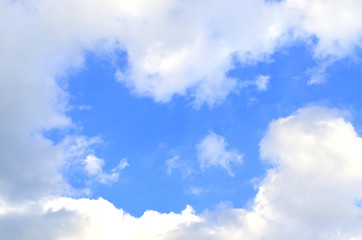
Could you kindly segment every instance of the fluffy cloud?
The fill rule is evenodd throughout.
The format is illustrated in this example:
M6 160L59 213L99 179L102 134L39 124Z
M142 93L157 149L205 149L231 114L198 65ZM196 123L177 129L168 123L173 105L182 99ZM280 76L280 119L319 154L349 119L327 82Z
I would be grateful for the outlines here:
M119 38L128 52L130 67L125 73L119 71L116 75L120 81L125 83L138 94L152 97L157 101L166 102L175 94L183 95L188 93L194 96L196 105L200 105L205 102L211 105L220 101L237 87L237 80L229 78L226 73L234 67L234 60L244 63L253 63L264 60L278 49L291 44L295 41L303 41L311 45L314 49L314 56L324 65L351 54L361 45L362 28L360 12L362 8L360 1L354 0L341 2L337 0L328 1L324 0L311 1L299 0L275 1L252 0L242 1L230 0L221 2L201 0L197 1L168 1L167 4L159 1L160 5L155 4L149 12L134 20L134 25L130 24L127 30L127 39ZM140 32L148 38L139 37ZM157 15L153 14L153 9Z
M64 208L57 211L49 211L46 207L46 201L42 201L35 203L35 202L24 204L20 207L16 208L0 203L0 234L1 238L6 239L29 240L30 239L47 239L51 240L64 239L82 239L82 234L81 230L87 221L83 216L67 210Z
M221 100L236 87L236 79L228 78L226 72L233 67L233 57L244 62L257 61L262 60L274 50L283 39L279 38L284 32L283 12L278 9L277 4L266 4L263 0L251 1L237 1L231 0L225 1L221 4L217 1L170 1L160 4L156 11L157 15L151 12L147 13L140 19L136 19L135 29L131 24L125 44L129 57L131 67L128 72L119 75L120 81L124 82L139 94L151 96L157 101L167 101L175 94L185 95L188 91L195 97L195 103L199 105L205 102L211 105ZM140 41L139 32L148 36ZM253 23L251 24L238 24L240 23Z
M362 8L362 3L358 0L348 0L343 2L336 0L318 0L314 1L296 0L287 0L285 3L288 10L288 18L295 30L295 33L300 37L315 37L317 41L315 48L315 56L321 58L327 57L340 58L353 53L356 48L360 48L362 43L362 17L359 13Z
M360 13L362 6L359 0L340 1L336 0L318 0L314 1L298 0L275 1L249 0L242 1L230 0L221 2L201 0L195 1L159 0L151 4L145 0L130 1L97 0L72 2L68 0L59 2L47 0L27 1L10 1L2 0L0 4L1 8L1 21L5 24L11 24L12 28L1 28L1 35L5 37L1 44L2 56L1 64L4 69L2 78L8 78L12 75L18 79L30 78L42 82L46 81L54 87L53 92L58 90L52 78L63 75L66 69L82 66L85 51L101 52L127 51L129 62L129 68L116 74L117 79L131 88L137 94L153 97L157 101L166 102L174 95L192 94L195 98L195 103L199 105L206 102L211 105L221 100L237 86L237 80L227 77L227 71L233 68L234 60L244 63L252 63L263 60L280 48L298 39L313 45L316 57L322 59L337 59L352 54L355 48L361 47L362 21ZM24 70L13 72L13 68ZM317 39L316 43L311 43L313 39Z
M91 240L108 239L106 240L121 239L163 239L167 238L169 232L173 231L180 225L187 225L201 221L199 217L195 216L193 209L189 206L179 214L171 213L167 214L163 214L153 211L146 211L142 217L136 218L131 216L120 209L115 208L112 204L105 200L101 199L95 200L85 199L55 198L25 206L20 209L15 209L8 206L1 206L0 219L0 236L9 239L17 239L21 240L29 239L74 240L78 239Z
M301 110L290 116L272 122L260 145L261 157L273 166L260 184L258 192L250 209L228 209L202 216L202 221L187 226L178 228L169 239L333 239L362 239L362 227L360 202L362 198L361 176L362 166L362 140L356 133L352 125L344 119L345 114L337 110L320 107L310 107Z
M362 213L358 202L362 199L361 177L359 173L362 169L362 140L355 131L352 125L343 118L345 114L337 110L318 107L310 107L299 111L290 117L280 119L271 123L268 131L261 144L261 156L276 166L270 170L260 187L259 192L255 200L255 210L268 220L274 222L276 226L288 226L285 230L279 233L275 238L284 239L291 238L297 232L301 239L350 239L354 236L357 240L362 237L360 217Z
M201 170L210 167L222 167L227 171L230 176L234 176L233 175L230 164L233 163L238 164L242 163L242 155L237 152L238 151L232 150L228 150L226 145L228 145L223 137L212 132L204 138L197 146L198 154L198 160L200 163Z
M261 157L273 166L260 184L257 194L250 209L239 209L225 208L197 216L189 205L181 214L172 213L164 214L147 210L141 218L135 218L102 199L94 200L84 199L56 198L17 208L2 203L0 209L0 221L6 223L16 222L17 232L0 223L0 232L2 236L10 236L19 239L27 239L23 236L35 236L39 239L133 239L301 239L362 239L362 227L360 202L362 198L362 140L356 133L352 125L343 118L344 114L338 110L319 107L311 107L300 110L291 116L273 121L260 145ZM50 228L32 229L42 223L46 223ZM55 224L62 227L54 228Z

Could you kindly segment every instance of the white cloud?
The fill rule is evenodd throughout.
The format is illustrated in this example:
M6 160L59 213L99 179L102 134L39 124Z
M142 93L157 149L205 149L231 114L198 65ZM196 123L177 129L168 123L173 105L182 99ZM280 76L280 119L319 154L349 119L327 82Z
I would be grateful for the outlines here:
M138 94L149 96L160 102L168 101L175 94L183 95L190 94L195 97L195 103L199 105L206 102L211 105L222 100L237 86L235 79L228 78L226 73L233 67L233 57L244 63L253 63L264 60L282 46L289 46L295 39L310 42L314 36L318 41L314 44L316 57L337 59L352 54L356 48L361 46L362 24L361 13L362 5L359 0L340 1L336 0L316 0L311 2L304 0L292 0L267 2L262 0L228 0L223 2L202 0L194 1L159 0L151 4L145 0L129 1L98 0L80 1L9 1L1 0L1 22L12 25L12 28L2 28L1 33L4 39L1 44L3 73L2 80L17 77L17 87L22 80L29 79L41 84L46 81L53 88L48 97L59 96L59 90L54 81L54 77L66 75L66 70L82 66L85 51L108 52L123 50L127 51L130 67L124 72L119 72L115 75ZM56 101L46 101L42 104L54 103L59 106ZM14 68L23 70L16 72ZM10 83L16 84L14 79Z
M92 108L92 106L90 105L81 105L76 108L81 111L86 110L91 110Z
M81 230L88 221L81 215L64 209L58 209L58 211L49 211L46 207L46 201L42 201L24 204L20 207L5 206L4 204L0 204L0 236L4 239L14 239L21 240L36 239L43 240L47 239L51 240L68 239L82 239L82 234Z
M170 175L172 173L173 169L180 167L177 165L179 165L177 161L179 160L179 156L175 156L167 160L166 161L167 169L167 173Z
M301 110L286 118L282 118L272 122L260 145L262 157L274 166L260 183L258 192L250 209L229 209L207 216L203 216L203 221L177 230L171 239L299 239L362 239L362 223L361 218L362 210L358 204L362 198L362 174L362 140L357 134L350 123L342 118L346 115L338 110L319 107L310 107Z
M344 113L331 109L320 107L311 107L300 110L292 116L274 121L270 126L268 131L261 144L261 156L277 166L269 171L267 176L262 183L257 196L255 208L261 212L264 217L272 221L277 225L287 225L289 229L279 235L284 239L289 238L298 232L301 239L350 239L353 235L362 238L360 214L362 214L361 209L355 204L362 198L361 177L359 173L362 169L362 140L354 130L352 125L343 119Z
M78 1L14 1L0 0L0 23L5 27L0 27L1 42L0 47L0 106L1 126L0 162L2 167L0 171L0 192L4 197L24 199L41 197L55 192L59 193L61 188L67 188L65 181L59 171L66 165L70 149L66 144L55 144L42 136L42 131L57 128L63 129L72 126L71 119L67 118L68 94L59 82L64 81L72 70L82 68L86 51L98 54L110 54L120 50L126 50L129 57L130 68L125 73L127 84L139 94L151 96L158 101L167 101L175 94L184 94L192 88L192 93L200 104L205 101L211 104L225 97L236 84L235 80L225 78L225 71L230 68L229 53L234 51L224 46L222 37L217 37L219 30L213 27L207 27L213 22L218 23L218 19L210 21L209 17L219 11L218 6L204 2L155 1L151 4L147 1L82 0ZM198 10L205 4L211 7L205 14ZM243 38L247 45L254 42ZM257 6L265 4L261 1L257 1ZM227 13L228 21L234 21ZM210 56L210 47L215 49ZM232 34L235 29L228 29ZM235 41L236 45L243 42ZM275 10L271 15L277 15Z
M196 196L198 196L203 193L208 192L208 189L204 189L200 187L190 187L187 192L192 194Z
M166 161L167 171L168 175L170 175L173 171L177 169L177 170L181 171L182 177L184 179L192 174L194 171L192 167L188 162L180 160L178 156L177 155L171 158Z
M241 164L243 156L235 150L229 150L227 147L228 145L223 137L212 132L204 138L197 146L198 154L198 160L200 163L201 170L210 167L222 167L227 171L230 176L234 176L233 175L230 164L234 163L235 164Z
M250 209L235 209L226 207L197 216L189 205L181 214L172 213L164 214L153 211L146 211L142 217L136 218L115 207L107 201L102 199L95 200L85 199L58 198L48 199L20 207L12 206L0 201L0 228L0 235L18 239L25 239L29 236L34 236L38 239L56 239L60 240L83 239L87 240L110 239L204 239L269 239L273 240L294 239L302 240L307 239L327 240L334 239L362 239L362 227L360 201L362 197L362 140L355 131L352 125L343 118L345 114L337 110L320 107L309 107L300 110L291 116L273 121L260 144L262 158L273 165L259 185L259 190ZM44 223L47 228L40 228Z
M255 84L258 90L261 91L266 91L269 83L270 77L271 76L260 75L256 78L255 83Z
M91 154L89 154L84 161L85 165L85 168L89 175L95 175L102 172L102 168L104 164L104 160L96 157L95 155Z
M136 25L143 30L130 29L125 46L128 51L131 67L128 72L121 74L122 80L139 94L150 96L161 102L167 101L175 94L185 95L189 89L195 97L197 106L205 102L211 105L220 101L238 86L235 79L229 79L225 73L233 67L232 56L244 63L263 61L280 47L289 46L292 42L302 40L313 46L315 50L315 57L323 60L338 59L353 53L354 48L361 46L362 24L360 12L362 8L359 0L340 1L336 0L317 0L312 2L303 0L276 1L267 3L261 0L245 1L237 1L231 0L220 2L199 0L201 1L180 2L172 1L157 9L157 17L150 12L141 20L147 20ZM148 36L143 41L139 41L139 32ZM317 43L310 43L313 38L317 39Z
M146 211L141 218L137 218L133 217L121 210L116 208L109 202L100 198L96 200L84 199L56 198L26 206L21 209L13 209L9 206L3 207L7 212L0 214L0 235L9 239L17 239L21 240L29 239L74 240L78 239L89 240L94 240L105 239L109 240L124 239L163 239L167 238L168 234L182 224L188 225L192 223L200 221L199 217L195 216L193 209L189 206L179 214L171 213L163 214L153 211Z
M88 174L93 177L99 182L105 184L114 182L118 180L119 179L120 171L122 170L129 165L126 159L122 159L118 165L110 171L112 172L110 173L106 173L103 171L104 161L103 159L97 157L93 154L89 154L84 161L84 167Z
M243 87L247 87L251 85L256 87L258 91L266 91L268 87L270 79L270 76L266 75L257 75L254 81L245 81L241 82L240 86ZM252 99L251 101L255 100L256 99Z
M95 145L101 144L102 140L98 137L88 138L84 136L67 136L60 145L65 153L64 160L65 161L62 166L62 171L65 172L71 171L74 168L79 170L84 169L87 173L89 177L85 182L90 183L93 181L96 181L103 184L109 184L118 181L120 173L125 167L129 166L127 159L123 158L115 168L111 169L109 173L104 172L103 168L105 164L104 159L99 158L95 155L95 151L94 149ZM89 192L89 189L73 189L71 194L76 194L78 192L84 191Z
M278 38L285 32L282 20L283 15L276 7L265 4L263 0L251 1L237 1L231 0L221 3L214 1L201 1L182 2L172 1L162 7L158 8L157 15L147 14L142 20L147 20L147 25L143 22L136 26L142 28L142 32L147 36L141 43L138 29L129 29L126 46L128 50L131 68L127 73L120 74L122 81L135 90L138 94L152 96L157 101L166 102L175 94L185 95L190 89L190 94L195 97L195 104L198 106L205 102L211 105L225 98L237 85L237 80L226 77L226 72L233 67L232 55L244 62L264 60L265 56L273 52L276 47L282 40ZM247 22L253 24L238 24Z
M66 165L70 147L66 143L56 144L42 136L42 131L72 126L71 121L66 115L68 97L66 90L58 85L60 79L66 78L70 70L82 67L86 52L109 53L119 50L127 51L130 65L120 79L138 94L152 97L157 101L166 102L174 95L191 94L198 105L206 102L211 105L222 100L237 86L236 80L226 77L226 72L233 67L232 55L245 64L263 60L279 48L296 40L308 41L315 49L314 56L322 61L329 59L335 60L353 54L355 49L361 47L362 23L362 2L358 0L313 0L291 0L269 3L259 0L235 1L178 1L174 0L140 1L85 0L73 1L14 1L0 0L0 124L0 194L4 201L17 203L27 200L35 200L51 194L60 194L69 187L59 171ZM189 230L198 230L194 237L204 234L232 239L231 234L257 240L262 236L290 239L297 233L300 238L311 236L315 239L351 238L360 235L359 209L353 204L356 199L360 199L360 140L350 124L332 114L330 110L309 110L299 112L295 117L275 121L262 144L263 156L271 158L278 168L270 170L259 191L253 211L236 209L229 212L217 228L218 232L209 228L212 224L205 218L202 224L191 225ZM46 232L34 232L38 225L30 220L46 221L51 232L59 224L62 228L53 231L69 231L69 225L58 222L60 216L69 216L60 210L48 215L41 211L40 212L10 212L1 215L3 222L25 224L16 232L9 228L1 228L2 236L12 239L40 238L51 239ZM100 210L113 208L101 201L88 201ZM162 215L151 211L151 223L154 216L166 219L170 216L177 218L182 215ZM96 217L78 222L85 225L93 223L96 227ZM62 205L68 205L83 203L79 200L70 200ZM53 239L67 239L61 234L51 233ZM101 235L87 236L91 239L113 233L105 230ZM80 217L96 215L84 209ZM237 227L227 220L231 218L242 224ZM222 161L221 166L228 168L228 161ZM198 219L189 213L185 219ZM18 222L17 217L30 221ZM155 227L160 233L162 224ZM72 208L76 214L80 206ZM313 224L319 219L318 229ZM306 144L310 140L314 141L314 145ZM317 43L311 43L314 36ZM278 226L288 226L281 230ZM83 239L77 236L72 239Z
M332 64L333 64L333 61L329 60L325 60L317 66L307 69L306 74L309 75L310 75L310 79L308 82L308 84L312 85L313 84L321 84L325 83L328 77L326 73L327 68Z
M362 9L362 2L358 0L348 0L344 1L332 0L317 0L313 1L297 0L287 0L285 4L288 11L288 18L298 37L306 38L315 37L318 41L315 46L315 56L321 58L327 57L340 58L350 54L354 54L355 48L360 48L362 43L362 17L360 13Z

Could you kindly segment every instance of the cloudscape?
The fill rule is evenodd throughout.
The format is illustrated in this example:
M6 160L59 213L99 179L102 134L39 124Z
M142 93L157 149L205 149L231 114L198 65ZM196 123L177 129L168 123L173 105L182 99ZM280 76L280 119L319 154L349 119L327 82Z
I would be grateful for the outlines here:
M362 239L362 61L362 1L358 0L133 0L0 0L0 239L29 240L112 240L175 239L259 240Z

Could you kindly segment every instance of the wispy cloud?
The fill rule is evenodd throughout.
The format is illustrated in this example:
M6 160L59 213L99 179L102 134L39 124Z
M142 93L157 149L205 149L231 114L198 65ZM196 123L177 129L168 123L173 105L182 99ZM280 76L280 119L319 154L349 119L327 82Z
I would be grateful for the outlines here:
M191 165L186 161L182 161L179 156L174 156L166 161L167 171L168 174L170 175L174 170L178 170L181 172L182 176L183 180L184 179L194 173L194 170Z
M129 165L127 161L127 159L122 159L117 166L110 171L110 173L106 173L103 171L104 161L103 159L97 157L93 154L89 154L84 161L84 167L88 174L90 176L100 183L107 184L115 182L119 179L120 172Z
M243 156L235 150L231 149L228 149L228 145L223 137L212 132L206 136L197 146L198 154L198 160L200 164L201 169L205 170L206 168L211 167L220 167L225 169L230 176L234 175L231 169L231 164L241 164Z
M258 91L266 91L268 87L270 80L270 76L266 75L259 75L254 79L256 80L250 81L242 81L240 84L241 87L255 86L256 87Z

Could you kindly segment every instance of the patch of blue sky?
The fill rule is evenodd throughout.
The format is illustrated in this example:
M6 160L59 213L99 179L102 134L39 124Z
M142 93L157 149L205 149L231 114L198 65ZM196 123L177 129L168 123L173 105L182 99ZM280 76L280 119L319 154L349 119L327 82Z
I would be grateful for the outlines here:
M239 82L252 81L259 75L271 76L267 91L260 91L253 85L241 88L235 93L231 93L222 103L211 108L204 104L199 110L192 107L192 99L188 97L176 96L168 103L155 103L151 98L135 96L129 89L114 79L116 67L126 69L126 54L118 55L118 64L109 64L110 59L89 54L83 70L69 79L70 106L87 106L86 109L73 108L68 114L82 130L82 134L89 137L99 136L103 142L96 146L96 155L105 160L105 171L114 168L122 158L127 158L130 165L121 172L119 181L109 185L92 183L92 197L102 197L135 216L141 216L145 210L150 209L162 212L181 211L187 203L194 207L197 212L213 208L223 202L230 202L236 207L244 207L255 195L252 179L262 177L269 166L259 159L259 143L271 120L288 115L300 107L313 103L317 103L362 112L361 95L361 70L356 62L349 59L340 60L327 69L328 82L318 85L308 85L309 76L307 70L316 66L309 48L304 45L297 45L271 55L271 61L258 63L254 65L238 65L228 73L229 77L237 78ZM201 170L198 163L196 145L211 131L224 137L230 148L236 150L244 156L242 165L232 165L233 177L229 176L223 168L209 168ZM185 176L181 169L173 169L169 174L166 161L175 157L192 171ZM87 177L82 173L73 172L77 177L70 177L73 186L80 187L85 183L78 178ZM356 116L357 127L361 116Z

